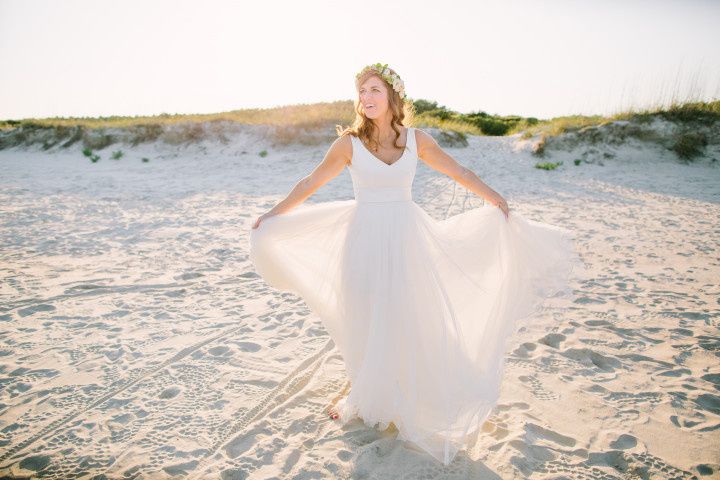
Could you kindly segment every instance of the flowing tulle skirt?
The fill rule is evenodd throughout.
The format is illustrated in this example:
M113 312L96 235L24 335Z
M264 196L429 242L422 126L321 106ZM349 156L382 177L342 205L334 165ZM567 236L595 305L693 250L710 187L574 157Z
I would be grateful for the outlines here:
M531 318L546 297L572 294L570 282L574 266L581 264L570 230L530 220L511 211L508 219L497 206L482 206L440 221L433 220L415 201L364 203L348 200L299 206L287 213L268 218L250 234L250 255L257 272L274 288L299 294L310 308L318 314L343 357L351 386L350 393L338 403L342 423L359 416L368 425L386 428L392 421L399 430L398 439L411 441L447 465L491 413L499 394L506 343L522 322Z

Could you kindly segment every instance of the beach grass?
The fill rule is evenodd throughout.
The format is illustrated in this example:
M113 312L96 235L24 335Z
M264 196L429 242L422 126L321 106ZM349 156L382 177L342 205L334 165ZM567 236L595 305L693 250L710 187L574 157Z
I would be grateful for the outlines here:
M55 117L0 121L0 149L21 145L40 143L45 150L53 146L67 147L79 141L87 148L102 149L119 140L109 129L129 130L131 143L135 145L156 140L162 136L164 141L173 144L191 143L213 136L227 142L226 124L261 125L272 127L269 133L275 144L323 144L334 137L336 125L350 126L354 117L354 106L351 100L232 110L226 112L199 114L163 114L146 116ZM644 124L657 117L685 124L709 125L720 119L720 100L677 102L667 107L659 106L629 109L609 115L572 115L543 119L513 115L495 115L480 111L465 113L456 112L429 100L414 99L413 126L420 128L434 128L463 137L467 135L509 135L518 133L527 138L537 135L548 137L620 120ZM680 140L677 149L679 155L692 155L703 139L686 137Z

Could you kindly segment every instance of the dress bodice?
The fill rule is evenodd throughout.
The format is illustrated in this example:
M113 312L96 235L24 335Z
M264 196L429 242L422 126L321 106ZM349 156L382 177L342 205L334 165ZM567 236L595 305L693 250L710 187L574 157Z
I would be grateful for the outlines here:
M417 166L417 155L415 129L408 126L406 149L400 159L389 165L376 157L367 149L359 138L351 135L353 151L351 165L348 166L352 180L355 198L357 202L379 202L412 201L411 189Z

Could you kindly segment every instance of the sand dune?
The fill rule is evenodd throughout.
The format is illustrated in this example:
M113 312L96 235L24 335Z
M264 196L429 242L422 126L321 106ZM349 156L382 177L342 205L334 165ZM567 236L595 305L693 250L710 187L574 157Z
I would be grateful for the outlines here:
M249 131L225 144L205 142L183 147L155 143L107 147L93 164L76 148L46 151L11 149L0 151L1 276L0 291L0 476L29 478L375 478L379 479L456 478L718 478L720 467L719 261L720 173L715 162L679 163L668 150L633 143L603 147L603 162L572 164L578 150L551 152L563 164L557 171L536 170L530 142L514 138L470 137L470 147L447 150L508 199L511 208L530 218L575 229L588 277L576 286L577 300L551 300L533 325L520 332L508 352L502 396L475 445L446 468L418 450L395 440L396 431L375 431L356 420L342 429L322 412L328 401L347 385L342 361L320 320L298 297L271 289L252 270L246 245L249 226L321 160L327 146L270 149L267 158L256 154L267 146ZM437 219L481 205L480 199L419 162L413 193L416 201ZM353 198L347 170L307 202ZM118 148L126 153L119 161L108 158Z

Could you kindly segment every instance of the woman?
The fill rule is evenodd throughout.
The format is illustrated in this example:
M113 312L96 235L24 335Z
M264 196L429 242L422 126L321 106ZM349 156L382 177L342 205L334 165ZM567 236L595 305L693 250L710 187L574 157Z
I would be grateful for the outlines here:
M523 319L531 318L547 296L570 292L570 275L580 259L574 249L572 231L533 221L510 212L505 199L445 152L428 133L404 125L412 109L399 76L386 65L372 64L356 75L356 116L353 126L342 130L318 167L297 183L287 197L257 219L250 234L250 257L260 275L273 287L298 294L321 319L343 357L352 389L329 413L344 422L359 416L368 426L397 426L398 438L414 443L448 466L490 414L498 396L506 342ZM411 190L418 159L491 203L437 222L412 200ZM299 205L321 187L348 167L356 198L308 205Z

